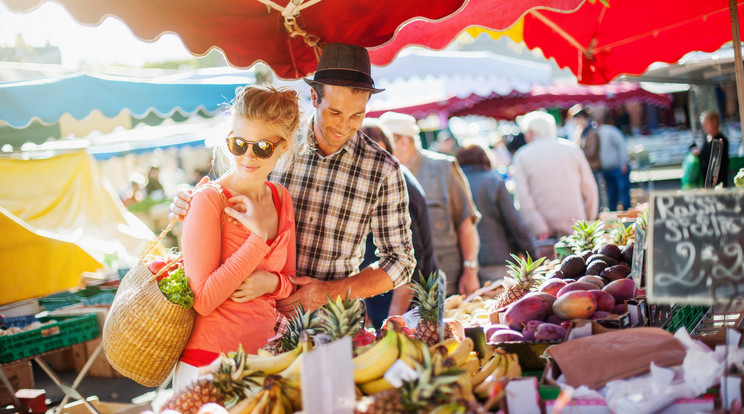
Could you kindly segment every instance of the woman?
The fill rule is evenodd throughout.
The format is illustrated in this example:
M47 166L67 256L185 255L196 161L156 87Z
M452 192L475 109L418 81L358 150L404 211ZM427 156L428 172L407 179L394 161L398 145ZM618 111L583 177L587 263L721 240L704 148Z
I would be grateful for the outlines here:
M480 248L478 258L479 266L478 274L481 285L488 281L494 282L504 278L507 270L506 261L511 261L510 253L521 255L529 253L531 257L536 257L535 247L527 229L521 220L514 206L513 200L506 187L503 179L492 168L491 162L483 148L478 145L468 145L457 150L456 157L469 183L473 199L482 216L477 228L480 239Z
M265 181L280 159L288 163L293 151L293 136L299 125L299 109L295 91L281 91L271 88L251 86L239 91L231 108L232 128L223 145L216 149L215 159L224 158L230 162L230 169L215 182L197 188L193 194L190 213L184 221L182 241L185 271L194 294L194 308L197 314L193 330L176 370L173 389L181 389L198 375L198 368L210 364L220 353L237 350L240 345L249 353L255 353L273 336L276 319L276 300L289 296L294 289L291 279L295 277L296 253L294 212L289 193L279 184Z

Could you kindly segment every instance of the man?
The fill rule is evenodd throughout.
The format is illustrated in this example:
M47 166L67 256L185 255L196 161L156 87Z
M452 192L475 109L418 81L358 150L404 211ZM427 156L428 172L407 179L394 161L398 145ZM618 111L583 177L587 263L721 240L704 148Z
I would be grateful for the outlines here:
M476 225L480 217L472 198L468 184L455 158L451 156L421 149L420 130L412 116L393 112L386 112L378 120L393 136L393 155L413 173L423 187L432 229L436 265L447 275L448 294L459 293L470 294L479 288L477 259L479 248L479 241Z
M708 172L712 148L713 140L721 140L722 146L720 168L717 179L712 185L715 186L721 183L723 187L728 187L729 151L729 147L727 138L720 130L720 117L716 111L704 111L701 115L700 120L703 130L706 134L706 140L702 147L692 146L690 152L699 157L700 165L704 179Z
M523 219L531 230L533 237L540 240L571 234L576 220L596 220L598 205L598 190L592 171L584 154L576 144L570 141L557 138L555 118L545 112L535 111L518 118L520 129L524 132L526 144L515 153L513 161L517 199Z
M365 298L380 294L408 282L415 266L408 213L408 195L399 162L373 141L359 132L371 94L379 92L370 76L370 60L366 48L337 43L325 45L313 80L305 80L311 87L312 104L316 109L311 122L304 134L294 161L286 170L273 172L270 179L287 187L294 203L297 241L297 292L276 304L279 312L288 313L300 302L309 310L322 306L327 300L349 292L352 297ZM366 235L372 231L380 260L360 272L359 267L364 257ZM174 214L186 214L189 196L183 194L186 200L174 200Z
M600 156L601 147L600 138L596 128L596 124L592 118L592 112L589 108L584 107L580 104L576 104L567 111L568 118L574 122L576 127L573 138L575 143L579 146L584 153L586 158L593 173L599 191L600 203L598 207L605 207L607 203L603 187L603 181L602 168Z
M619 201L622 205L622 210L626 210L630 208L631 201L630 197L629 166L629 158L625 139L620 129L612 125L603 123L598 126L597 131L599 135L600 143L600 148L599 155L602 167L602 173L604 180L607 194L608 206L610 211L616 211Z

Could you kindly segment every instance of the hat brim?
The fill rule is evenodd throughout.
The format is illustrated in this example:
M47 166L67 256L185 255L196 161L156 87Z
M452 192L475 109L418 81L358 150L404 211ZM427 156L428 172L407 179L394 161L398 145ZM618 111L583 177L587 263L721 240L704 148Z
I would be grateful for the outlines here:
M303 79L308 85L312 86L315 84L349 87L366 90L370 91L373 94L381 92L385 90L371 87L365 83L348 80L328 80L318 81L310 79Z

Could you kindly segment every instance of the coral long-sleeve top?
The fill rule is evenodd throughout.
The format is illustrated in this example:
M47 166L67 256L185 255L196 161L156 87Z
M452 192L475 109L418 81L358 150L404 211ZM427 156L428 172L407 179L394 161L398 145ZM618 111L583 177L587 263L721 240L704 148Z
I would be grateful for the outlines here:
M218 353L237 350L240 343L248 353L255 353L273 337L276 318L276 300L289 296L295 288L290 280L296 274L296 248L294 214L292 202L288 190L279 184L266 182L282 193L281 199L274 197L278 215L277 237L268 244L240 224L226 219L223 210L226 204L216 187L212 185L202 186L194 191L189 213L184 221L182 243L185 271L194 294L194 308L197 313L193 330L185 349ZM276 291L243 303L234 302L229 297L249 275L260 268L278 275L279 283ZM231 197L227 189L221 187L227 200Z

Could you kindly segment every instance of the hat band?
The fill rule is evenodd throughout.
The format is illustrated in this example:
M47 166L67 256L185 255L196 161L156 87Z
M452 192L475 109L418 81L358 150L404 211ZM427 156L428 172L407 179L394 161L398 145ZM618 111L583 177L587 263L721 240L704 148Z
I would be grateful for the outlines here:
M356 71L341 69L330 69L326 70L317 71L314 77L314 81L340 80L353 81L364 83L374 87L374 81L369 75Z

